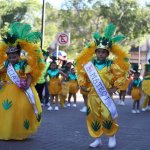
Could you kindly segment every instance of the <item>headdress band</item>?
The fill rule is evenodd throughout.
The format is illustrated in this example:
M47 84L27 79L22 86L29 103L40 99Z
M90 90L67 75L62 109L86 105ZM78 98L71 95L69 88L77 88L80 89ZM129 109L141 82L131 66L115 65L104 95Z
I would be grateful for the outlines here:
M8 47L8 49L6 51L7 54L12 53L19 51L20 50L16 47Z

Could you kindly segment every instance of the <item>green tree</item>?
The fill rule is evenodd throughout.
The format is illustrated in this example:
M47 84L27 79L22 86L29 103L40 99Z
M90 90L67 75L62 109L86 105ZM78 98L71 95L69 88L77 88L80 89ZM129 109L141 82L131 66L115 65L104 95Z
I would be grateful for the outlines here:
M17 21L20 22L24 22L29 23L34 26L36 25L39 28L35 28L39 30L40 30L39 25L35 24L37 23L37 18L40 18L40 8L41 6L38 0L31 0L33 1L28 0L21 2L17 0L1 0L0 11L0 25L1 29L0 31L2 35L7 29L10 23Z
M112 0L112 2L108 5L101 5L101 9L99 9L99 14L100 14L109 21L106 22L112 22L115 24L116 24L118 31L119 31L127 37L128 37L129 40L135 39L144 35L145 34L150 32L150 26L149 22L150 18L149 13L149 8L145 6L146 7L140 7L140 6L137 0ZM96 6L98 2L96 3L95 4L95 8Z

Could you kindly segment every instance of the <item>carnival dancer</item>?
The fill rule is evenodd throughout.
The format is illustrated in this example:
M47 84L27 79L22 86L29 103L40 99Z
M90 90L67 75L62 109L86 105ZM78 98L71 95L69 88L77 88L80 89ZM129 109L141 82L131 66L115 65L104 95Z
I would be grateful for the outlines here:
M63 109L65 106L65 100L66 100L69 93L69 80L68 76L70 72L71 68L73 64L71 62L67 62L66 65L65 65L61 68L62 72L67 76L63 76L61 80L61 86L62 86L61 90L59 94L60 104L60 105Z
M38 93L41 103L41 105L45 105L43 104L47 105L49 102L49 91L46 91L47 87L47 81L46 77L47 71L50 65L49 61L48 63L47 60L47 59L49 55L49 53L43 50L42 50L44 58L45 67L40 78L35 87ZM43 90L45 90L45 96L43 96Z
M138 65L135 64L133 67L134 72L135 70L134 74L134 78L131 83L131 94L133 102L132 113L140 113L140 102L142 94L141 86L142 82L140 78L139 79L140 75L140 72L138 72Z
M71 68L71 70L68 76L69 80L69 91L68 102L67 106L71 106L71 101L70 101L72 96L73 96L74 102L72 106L75 107L77 106L76 101L76 95L79 89L78 83L77 80L77 76L76 76L74 68Z
M142 111L150 110L150 63L150 59L148 60L149 62L148 64L145 64L145 69L144 78L142 84L142 91L143 91L145 95L143 96L145 96L144 99L142 106Z
M31 26L28 24L23 24L16 22L10 25L9 30L3 38L3 40L0 44L0 76L2 87L0 91L0 105L1 103L0 112L0 139L5 140L22 140L28 138L32 134L36 132L41 122L41 115L42 111L40 101L37 93L35 87L35 85L39 78L44 68L42 52L39 47L37 43L40 38L41 33L37 32L31 32ZM27 53L22 59L20 55L22 49Z
M128 87L130 82L131 82L130 77L130 75L124 85L120 88L119 93L119 100L118 105L124 106L125 104L125 98Z
M50 80L49 84L48 86L50 94L50 107L49 105L48 110L53 110L53 102L55 98L55 105L54 110L59 110L58 101L58 97L62 87L61 88L61 84L60 73L63 77L64 76L66 75L61 71L58 69L58 66L55 60L53 58L53 60L50 64L50 66L47 72L48 76L49 74Z
M94 148L99 146L102 144L101 137L104 134L109 137L108 148L112 148L116 146L116 140L115 135L119 128L118 124L117 124L116 120L118 116L117 112L116 107L111 97L112 94L117 90L125 83L127 79L127 75L130 67L130 65L128 61L129 57L127 52L122 50L120 46L114 43L121 41L124 37L123 35L119 35L114 37L112 37L115 30L115 25L109 24L105 29L103 37L96 31L94 35L95 41L88 44L79 55L76 59L75 66L77 71L79 86L84 89L86 84L87 78L91 81L88 97L87 120L87 124L88 130L90 135L95 138L95 141L88 146ZM115 56L113 60L108 59L109 53L111 53ZM93 57L95 52L96 58Z

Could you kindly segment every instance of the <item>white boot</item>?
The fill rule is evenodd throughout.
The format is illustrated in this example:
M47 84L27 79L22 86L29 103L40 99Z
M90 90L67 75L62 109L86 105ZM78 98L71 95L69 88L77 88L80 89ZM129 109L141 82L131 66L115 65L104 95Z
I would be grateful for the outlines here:
M147 106L147 110L150 110L150 106Z
M114 148L116 145L116 140L115 135L110 137L109 138L108 147L110 148Z
M122 106L126 105L125 104L124 101L121 101L120 104Z
M147 109L147 107L143 108L142 107L142 111L146 111Z
M51 106L49 106L47 110L51 111L52 109L53 111L53 107Z
M121 105L121 100L118 100L118 105Z
M94 148L99 147L97 146L102 146L102 143L101 138L96 138L95 141L90 144L89 147Z
M57 106L55 106L54 110L58 111L59 109L59 107Z
M82 112L87 112L87 107L85 106L81 109L79 110Z

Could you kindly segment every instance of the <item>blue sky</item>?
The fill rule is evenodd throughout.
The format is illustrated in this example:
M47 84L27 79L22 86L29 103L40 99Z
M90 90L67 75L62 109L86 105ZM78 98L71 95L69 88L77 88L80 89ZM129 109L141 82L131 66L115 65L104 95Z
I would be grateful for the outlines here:
M62 3L66 0L45 0L45 1L50 3L52 5L57 8L60 8ZM146 2L150 2L150 0L138 0L142 5ZM108 1L110 0L105 0Z

